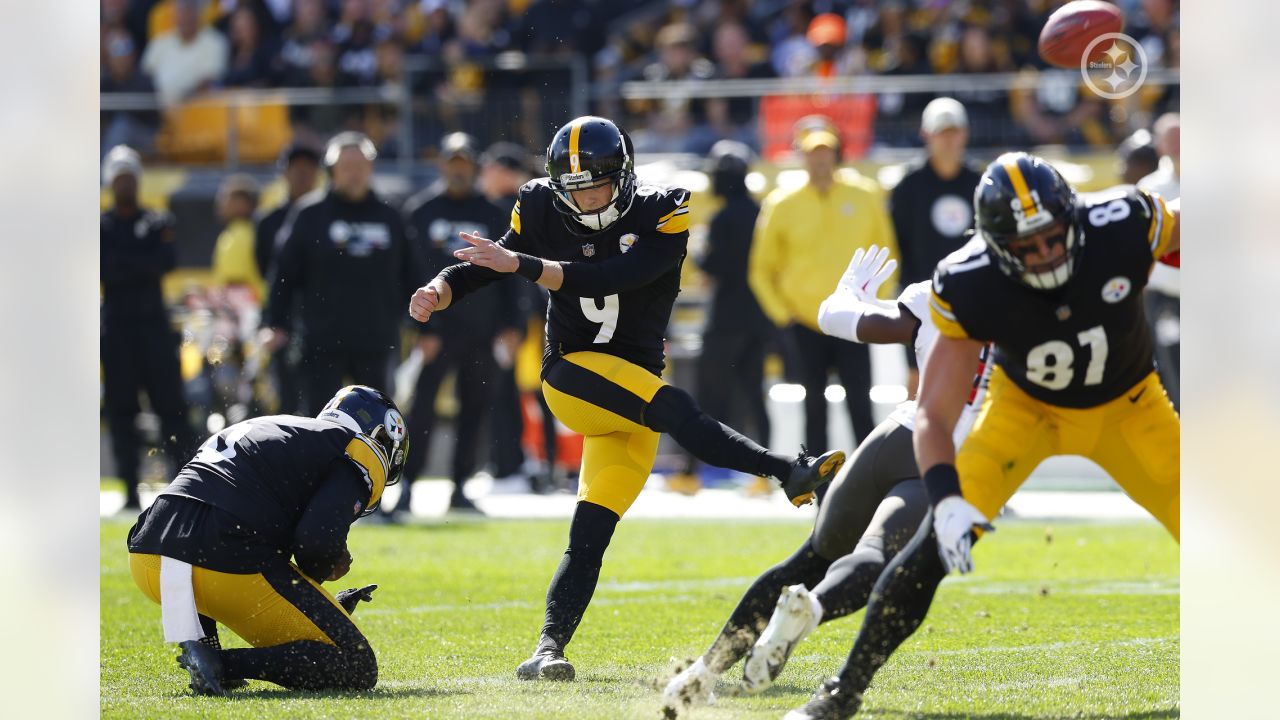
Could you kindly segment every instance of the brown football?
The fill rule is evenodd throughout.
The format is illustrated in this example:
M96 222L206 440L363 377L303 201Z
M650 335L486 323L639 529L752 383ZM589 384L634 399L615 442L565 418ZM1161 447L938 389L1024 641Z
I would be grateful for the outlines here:
M1123 15L1115 5L1099 0L1076 0L1061 7L1049 17L1039 37L1038 50L1041 57L1049 64L1061 68L1080 69L1084 52L1091 42L1103 34L1123 31L1124 22ZM1094 47L1089 61L1098 61L1110 43L1103 42Z

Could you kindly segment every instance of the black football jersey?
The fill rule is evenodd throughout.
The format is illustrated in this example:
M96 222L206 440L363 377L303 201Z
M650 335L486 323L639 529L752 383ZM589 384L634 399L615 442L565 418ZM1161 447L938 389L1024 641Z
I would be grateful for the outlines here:
M333 463L352 463L367 485L367 501L360 507L353 507L352 519L381 498L388 469L368 439L336 423L312 418L280 415L255 418L231 425L207 440L162 494L192 498L224 510L267 539L288 545L294 529L322 482L326 478Z
M680 275L688 241L688 191L681 188L640 184L628 212L608 228L588 234L576 234L565 225L572 222L553 207L553 192L545 178L530 181L521 190L511 216L511 225L500 244L515 251L563 263L564 283L559 290L551 292L546 325L547 345L544 355L544 370L561 355L579 351L595 351L620 357L660 375L664 366L664 336L680 284ZM451 267L443 273L452 290L455 303L462 295L502 275L486 269L463 264Z
M932 317L943 335L994 342L996 364L1026 393L1049 404L1074 408L1093 407L1118 397L1153 371L1152 338L1145 321L1142 296L1153 262L1169 244L1175 219L1161 198L1129 185L1094 194L1082 195L1077 205L1078 227L1083 244L1071 279L1063 287L1048 291L1030 288L1001 271L982 239L975 239L940 262L935 272L930 302Z

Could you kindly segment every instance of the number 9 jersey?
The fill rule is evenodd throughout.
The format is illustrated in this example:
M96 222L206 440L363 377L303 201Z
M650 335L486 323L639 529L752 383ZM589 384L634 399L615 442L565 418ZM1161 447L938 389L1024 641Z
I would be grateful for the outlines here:
M1091 408L1120 396L1153 371L1152 339L1144 318L1142 294L1155 259L1163 256L1170 243L1176 219L1161 197L1143 190L1127 186L1080 196L1075 211L1082 246L1070 281L1051 290L1033 288L1007 275L992 256L989 246L977 237L941 262L936 269L930 303L932 318L943 336L993 342L996 348L995 362L1023 392L1048 404L1070 408Z
M522 186L512 212L510 228L499 244L514 251L562 263L564 278L561 288L550 293L543 373L561 356L580 351L594 351L622 358L660 376L664 366L664 336L679 288L688 237L689 192L681 188L638 184L633 201L617 220L602 230L587 232L554 208L555 196L547 178L539 178ZM450 285L455 303L466 293L503 275L487 269L463 264L446 269L442 275Z

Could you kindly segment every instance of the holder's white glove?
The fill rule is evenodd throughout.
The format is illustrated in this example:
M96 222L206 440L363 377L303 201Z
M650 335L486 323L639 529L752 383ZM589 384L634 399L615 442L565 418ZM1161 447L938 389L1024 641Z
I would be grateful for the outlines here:
M971 554L972 542L971 532L975 527L987 531L994 531L994 528L979 510L959 495L950 495L937 503L933 510L933 523L938 545L939 554L947 571L956 570L963 574L973 571L973 562Z
M839 282L837 291L849 291L861 300L870 300L876 298L879 288L892 274L898 265L897 260L889 259L889 248L872 244L867 249L860 248L856 250Z

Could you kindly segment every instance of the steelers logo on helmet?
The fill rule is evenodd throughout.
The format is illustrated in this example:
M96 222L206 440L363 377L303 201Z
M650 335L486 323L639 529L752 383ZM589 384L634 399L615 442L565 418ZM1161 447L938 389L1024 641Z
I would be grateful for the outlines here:
M389 435L393 441L398 443L404 439L406 431L404 421L399 411L394 408L389 408L386 413L384 421L384 425Z
M634 170L634 151L629 135L610 120L594 116L584 116L572 120L558 131L547 148L546 168L553 193L553 206L568 221L564 225L575 234L590 234L608 228L619 220L630 208L635 196L637 182ZM577 192L608 186L610 190L609 199L597 207L581 207L573 195Z
M976 233L987 245L1001 270L1014 279L1034 289L1051 289L1063 286L1073 275L1076 263L1084 244L1084 235L1077 226L1075 193L1058 171L1041 158L1021 152L1003 154L987 167L975 192Z

